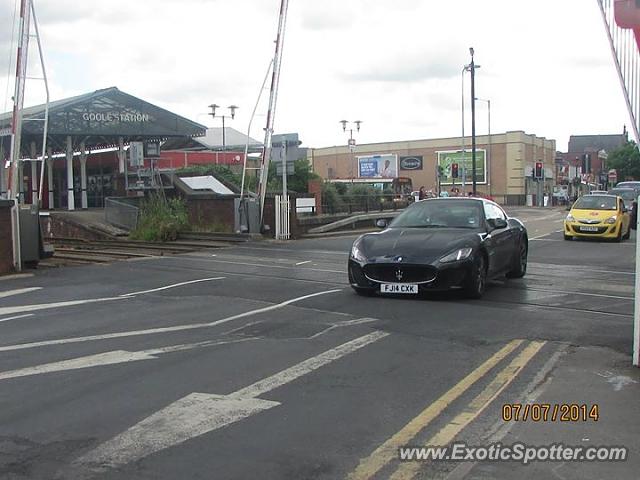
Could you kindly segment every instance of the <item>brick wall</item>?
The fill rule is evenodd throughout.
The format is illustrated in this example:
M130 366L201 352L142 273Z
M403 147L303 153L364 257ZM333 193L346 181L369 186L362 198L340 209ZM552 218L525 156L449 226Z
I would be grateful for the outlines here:
M14 271L13 266L12 232L11 221L11 207L14 203L12 201L0 200L0 275Z
M234 198L200 198L188 197L186 199L189 221L193 230L203 230L221 232L234 232L234 223L235 219L234 210Z

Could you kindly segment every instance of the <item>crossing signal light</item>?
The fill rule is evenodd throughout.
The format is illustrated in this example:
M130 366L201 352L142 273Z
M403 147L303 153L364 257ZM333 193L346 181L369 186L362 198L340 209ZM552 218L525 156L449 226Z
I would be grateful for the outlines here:
M540 179L544 177L544 167L542 162L536 162L535 167L534 177Z
M459 174L458 169L458 164L456 163L452 163L451 168L452 179L453 178L458 178Z

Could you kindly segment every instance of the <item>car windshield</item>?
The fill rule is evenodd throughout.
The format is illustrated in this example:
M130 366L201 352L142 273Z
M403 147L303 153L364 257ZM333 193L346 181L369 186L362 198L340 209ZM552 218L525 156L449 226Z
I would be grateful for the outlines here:
M609 193L613 195L615 195L620 196L623 200L627 201L631 201L636 200L637 196L634 190L630 189L612 189Z
M592 210L617 210L617 205L616 198L612 196L587 195L578 199L574 204L573 208L577 209Z
M481 224L481 203L475 201L453 200L449 201L443 200L427 200L415 204L408 208L395 219L389 226L395 228L479 228Z

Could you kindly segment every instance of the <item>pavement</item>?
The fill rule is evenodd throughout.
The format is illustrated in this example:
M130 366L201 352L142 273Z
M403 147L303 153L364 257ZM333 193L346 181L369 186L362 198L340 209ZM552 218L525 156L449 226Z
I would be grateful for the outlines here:
M493 281L482 300L465 300L456 292L422 298L364 298L353 294L346 281L346 259L355 235L286 242L261 242L171 256L42 271L0 280L0 475L1 479L291 479L438 478L442 479L593 478L637 479L640 470L639 415L640 373L631 364L633 325L635 237L621 243L563 241L560 231L563 209L521 209L509 212L523 218L531 235L528 273L523 279ZM456 441L471 446L505 445L625 446L629 454L625 462L535 461L527 465L514 461L399 461L400 446L449 446ZM512 419L517 406L574 405L597 410L597 420L577 410L575 418Z

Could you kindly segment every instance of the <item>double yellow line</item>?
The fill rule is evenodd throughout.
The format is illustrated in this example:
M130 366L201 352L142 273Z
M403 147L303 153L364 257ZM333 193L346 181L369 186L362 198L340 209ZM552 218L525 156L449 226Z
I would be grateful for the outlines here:
M367 457L361 461L356 469L347 478L351 480L361 480L370 479L397 457L399 448L408 445L414 437L440 415L444 409L463 394L499 363L523 344L524 340L512 340L424 410L404 427L385 442ZM443 446L451 442L459 432L471 422L515 379L518 374L546 343L532 341L501 371L495 377L483 391L473 399L466 408L436 434L424 444L430 446L438 445ZM408 480L414 478L421 466L421 462L407 462L401 464L391 476L392 480Z

